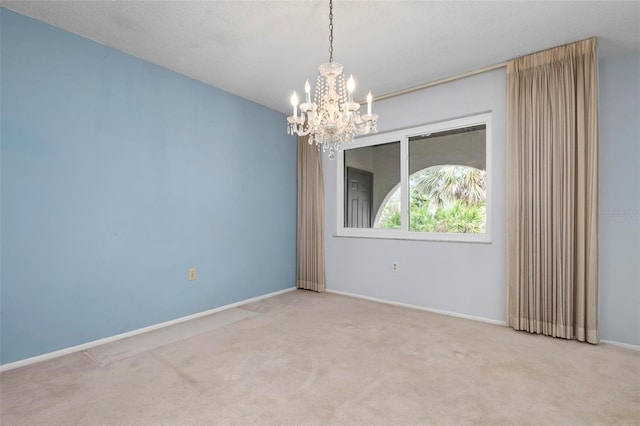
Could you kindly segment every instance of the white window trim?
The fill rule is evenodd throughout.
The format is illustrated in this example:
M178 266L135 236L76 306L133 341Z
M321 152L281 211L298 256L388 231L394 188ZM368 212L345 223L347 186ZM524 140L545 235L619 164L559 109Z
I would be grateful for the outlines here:
M429 133L434 133L469 126L486 124L486 143L485 147L486 163L486 232L482 234L442 233L411 232L408 229L408 218L402 218L402 229L361 228L344 228L344 154L336 155L337 183L337 227L335 236L340 237L373 238L411 240L487 243L492 243L492 194L493 190L492 179L492 119L491 112L486 112L475 115L438 122L411 128L396 130L359 138L349 145L345 150L400 141L401 211L408 215L409 198L408 183L408 151L409 138Z

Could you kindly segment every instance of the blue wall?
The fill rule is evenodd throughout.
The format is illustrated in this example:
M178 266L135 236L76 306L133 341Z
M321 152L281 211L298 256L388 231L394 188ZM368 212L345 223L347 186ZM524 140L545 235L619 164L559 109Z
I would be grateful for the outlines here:
M296 182L296 141L286 135L284 115L123 53L1 8L1 258L1 340L0 363L7 363L110 336L294 286L295 282ZM197 281L187 281L188 267L197 267Z
M640 253L640 54L603 58L599 63L599 111L600 115L599 174L599 245L600 333L602 339L640 346L640 264L638 260Z

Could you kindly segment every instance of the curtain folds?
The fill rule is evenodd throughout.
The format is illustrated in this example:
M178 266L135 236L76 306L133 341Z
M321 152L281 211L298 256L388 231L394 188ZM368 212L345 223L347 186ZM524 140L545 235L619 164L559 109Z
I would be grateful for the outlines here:
M595 39L593 38L512 60L507 65L507 201L507 322L514 329L594 343L599 343L598 320L598 215L598 125Z
M298 208L297 225L297 288L325 292L324 247L324 193L321 152L317 148L315 144L311 145L308 142L308 136L298 138L298 181L297 204Z

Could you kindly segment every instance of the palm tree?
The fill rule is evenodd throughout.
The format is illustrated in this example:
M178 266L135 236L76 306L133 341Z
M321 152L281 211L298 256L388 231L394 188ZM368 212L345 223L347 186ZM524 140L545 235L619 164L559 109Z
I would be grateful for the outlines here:
M486 171L467 166L453 165L440 165L430 167L414 174L410 179L410 229L413 231L467 233L483 233L485 228L486 175Z
M414 174L410 179L411 198L418 197L429 199L435 207L451 205L457 200L469 205L473 205L481 202L485 202L486 196L486 171L467 166L451 165L440 165L430 167Z
M427 168L416 173L410 177L410 197L409 226L411 231L422 232L483 233L485 229L486 171L467 166L453 165L440 165ZM380 228L401 228L399 187L395 194L387 201L380 220Z

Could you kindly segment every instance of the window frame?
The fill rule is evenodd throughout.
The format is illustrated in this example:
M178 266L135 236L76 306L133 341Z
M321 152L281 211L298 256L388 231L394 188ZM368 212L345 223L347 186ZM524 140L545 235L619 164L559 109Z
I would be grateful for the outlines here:
M337 227L335 237L349 237L412 240L487 243L492 242L492 156L492 115L490 111L463 117L440 121L414 127L401 129L360 137L344 148L340 154L336 156L337 181ZM485 234L455 233L414 232L408 230L409 222L409 139L416 136L467 127L485 124L486 187ZM349 228L344 226L344 151L393 142L400 142L400 155L401 229L363 228ZM372 217L378 214L372 211Z

